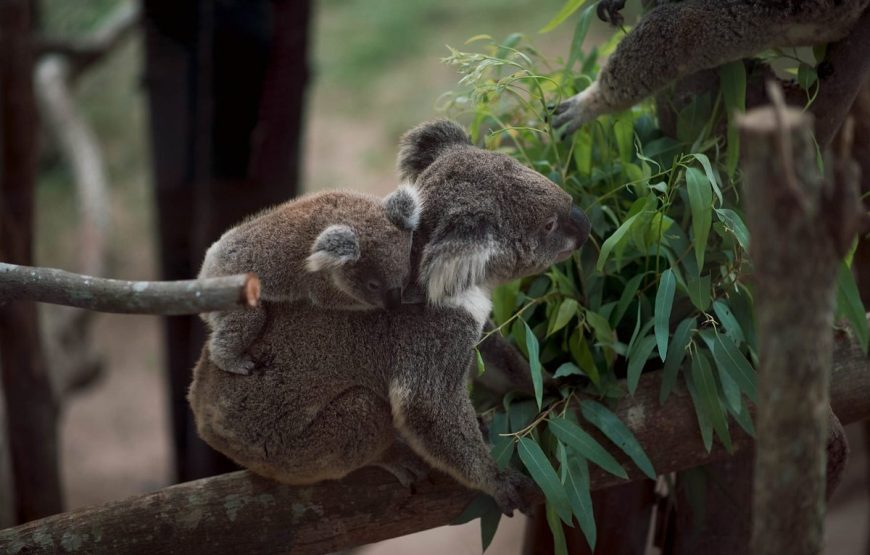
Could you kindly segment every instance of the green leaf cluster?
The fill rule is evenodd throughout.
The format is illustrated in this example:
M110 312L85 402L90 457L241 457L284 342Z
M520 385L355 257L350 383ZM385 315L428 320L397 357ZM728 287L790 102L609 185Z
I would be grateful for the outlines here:
M661 370L660 403L665 403L676 388L688 392L694 404L700 434L708 451L716 439L730 450L733 423L754 434L747 404L757 400L756 367L758 356L748 253L751 239L740 206L739 142L734 126L734 114L745 109L745 69L739 61L721 68L723 87L716 95L699 95L677 111L676 137L667 136L659 129L651 100L623 113L601 117L564 140L547 123L552 106L586 88L596 77L601 55L615 46L623 35L620 30L605 45L582 48L594 5L571 1L547 28L576 16L575 36L566 59L545 59L523 35L516 34L503 41L475 36L471 53L453 49L445 61L460 73L458 89L442 96L441 109L468 123L473 140L489 149L505 152L546 176L570 194L592 223L589 242L569 259L539 274L499 287L493 295L495 330L514 344L529 359L535 398L506 397L500 404L479 407L496 413L492 452L502 467L512 463L525 469L547 495L547 518L560 550L561 523L580 526L592 546L596 537L589 495L589 463L623 479L627 474L618 454L650 478L656 478L652 463L627 426L606 406L634 394L644 371ZM838 280L838 307L866 349L868 334L864 310L846 265Z

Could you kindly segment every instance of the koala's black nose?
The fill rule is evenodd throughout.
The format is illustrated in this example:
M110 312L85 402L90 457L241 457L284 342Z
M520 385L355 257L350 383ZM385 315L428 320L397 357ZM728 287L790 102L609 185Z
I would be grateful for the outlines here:
M578 247L584 243L588 238L591 227L589 220L579 208L573 207L570 213L570 220L573 225L573 230L576 234Z
M402 288L393 288L387 290L384 294L383 299L385 309L394 309L400 306L402 301Z

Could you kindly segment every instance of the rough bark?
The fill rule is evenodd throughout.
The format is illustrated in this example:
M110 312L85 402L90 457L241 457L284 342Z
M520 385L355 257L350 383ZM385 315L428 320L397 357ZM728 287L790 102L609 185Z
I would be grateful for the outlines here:
M829 145L841 127L851 107L870 76L870 18L870 8L863 13L847 37L835 43L829 45L826 60L832 70L830 75L822 79L819 93L810 110L815 115L815 133L819 146L823 149Z
M196 314L209 311L234 310L259 304L260 282L254 273L195 280L184 280L167 282L153 281L125 281L81 275L57 269L17 265L0 262L0 301L25 300L72 306L103 312L135 314L161 314L165 315Z
M834 303L834 285L840 259L856 231L857 216L855 171L841 167L832 183L826 182L816 168L811 117L784 106L780 100L774 107L756 109L746 115L740 123L745 155L743 159L745 205L747 209L747 221L753 237L751 253L754 268L756 309L759 338L759 400L757 418L758 440L754 473L752 550L756 555L785 553L812 554L821 552L825 506L825 449L828 433L828 408ZM837 159L837 166L853 165L847 154Z
M15 302L0 308L0 353L16 494L16 515L21 522L63 510L58 467L57 424L58 407L53 395L52 384L43 359L36 308L32 303ZM33 220L37 146L36 132L38 119L33 88L33 60L31 2L24 0L8 0L0 3L0 259L21 264L31 264L32 257Z
M284 486L243 471L174 486L154 493L54 517L0 532L0 549L32 549L27 553L54 553L65 545L90 553L272 553L321 554L449 524L477 494L436 473L429 481L418 484L413 495L384 471L367 467L341 480L304 487ZM658 472L662 474L723 460L729 456L720 446L707 453L699 436L693 405L687 393L678 391L664 407L659 405L660 372L644 374L633 399L622 400L614 409L640 441ZM845 424L870 417L870 361L852 344L845 337L838 341L832 394L833 410ZM590 468L592 489L597 490L626 483L598 468ZM645 477L620 453L613 453L625 467L632 481ZM751 438L735 428L733 441L737 452L752 444Z

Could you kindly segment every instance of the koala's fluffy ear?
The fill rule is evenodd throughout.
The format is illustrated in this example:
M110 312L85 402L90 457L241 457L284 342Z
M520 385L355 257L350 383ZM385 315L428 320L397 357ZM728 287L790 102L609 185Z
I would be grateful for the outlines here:
M412 231L416 230L419 223L422 206L422 202L419 193L414 187L407 185L402 185L397 190L385 197L384 202L384 206L387 218L392 224L401 229L407 231Z
M438 120L424 123L407 132L400 140L400 148L398 160L398 167L402 179L413 183L422 172L427 168L447 149L451 147L472 145L468 135L460 125L449 120Z
M306 260L306 269L310 272L335 269L345 264L358 260L360 256L359 240L353 229L346 225L332 225L323 230L318 236L313 243L310 256Z
M424 249L420 265L419 284L425 288L430 303L438 304L447 298L459 294L472 287L484 283L488 263L497 252L496 244L491 226L472 214L458 214L453 217L444 219L437 227L431 239Z

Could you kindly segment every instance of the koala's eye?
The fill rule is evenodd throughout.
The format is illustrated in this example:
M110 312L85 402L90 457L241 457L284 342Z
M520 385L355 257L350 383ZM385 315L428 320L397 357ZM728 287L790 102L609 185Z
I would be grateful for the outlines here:
M544 230L548 233L549 233L555 230L557 225L557 219L554 217L549 220L548 220L544 226Z
M366 285L369 290L374 291L379 291L381 288L381 284L379 281L375 280L369 280Z

